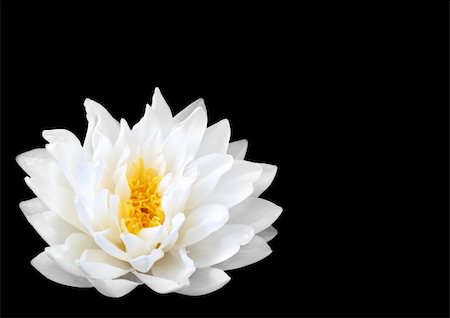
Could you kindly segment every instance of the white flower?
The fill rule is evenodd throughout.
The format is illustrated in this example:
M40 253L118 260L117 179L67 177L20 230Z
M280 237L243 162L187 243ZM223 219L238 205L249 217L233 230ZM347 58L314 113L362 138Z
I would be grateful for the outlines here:
M61 284L78 287L93 287L106 296L121 297L142 283L158 293L176 292L187 295L200 295L210 293L224 286L231 279L224 271L249 265L268 256L272 251L266 242L276 235L276 230L270 226L278 217L282 210L279 206L258 197L271 183L277 170L276 166L244 161L248 141L242 140L230 143L230 125L226 119L207 128L207 116L203 100L199 99L174 116L157 88L152 98L152 106L147 105L142 119L131 130L124 119L118 122L99 104L89 99L84 102L89 125L83 145L69 130L59 129L42 131L47 146L23 153L17 157L17 162L29 176L24 180L37 197L19 204L28 220L49 246L30 262L46 278Z

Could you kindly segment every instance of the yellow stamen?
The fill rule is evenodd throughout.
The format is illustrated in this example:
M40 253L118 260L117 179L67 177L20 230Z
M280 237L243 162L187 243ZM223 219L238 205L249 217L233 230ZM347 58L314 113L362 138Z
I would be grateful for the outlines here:
M158 191L159 184L162 178L155 169L149 168L145 168L143 159L141 158L137 164L133 164L133 170L131 175L128 179L128 183L131 191L130 199L121 201L121 216L129 232L136 234L143 228L152 227L160 225L164 222L165 215L163 211L161 203L162 199Z

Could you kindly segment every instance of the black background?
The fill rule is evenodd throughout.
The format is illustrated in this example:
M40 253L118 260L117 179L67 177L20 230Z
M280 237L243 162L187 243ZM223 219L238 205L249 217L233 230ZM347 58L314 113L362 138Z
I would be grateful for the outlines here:
M1 315L72 316L217 316L294 316L448 316L448 224L448 4L444 2L343 2L160 2L42 2L1 2L2 21L1 188ZM250 141L248 159L278 164L279 172L273 186L263 195L285 208L275 226L280 233L272 242L273 254L263 262L230 273L232 280L225 288L209 296L191 298L178 295L158 295L142 286L120 300L105 298L93 289L75 289L54 284L35 271L28 262L46 246L18 210L19 201L33 197L23 181L24 174L14 161L16 154L45 144L40 135L43 129L58 127L68 128L82 139L86 128L82 101L89 97L105 105L116 118L124 117L133 124L140 118L155 86L159 87L175 112L200 96L205 98L211 123L226 117L231 121L234 140L246 138Z

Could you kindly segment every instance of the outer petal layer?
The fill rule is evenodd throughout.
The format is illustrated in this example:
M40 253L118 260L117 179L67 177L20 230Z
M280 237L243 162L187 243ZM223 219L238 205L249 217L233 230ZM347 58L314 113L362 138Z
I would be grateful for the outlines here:
M158 293L165 294L177 291L188 285L188 282L178 283L172 280L167 279L155 276L149 274L145 274L137 272L132 272L137 277L145 284L154 291Z
M137 287L139 283L126 279L102 280L93 279L89 279L89 282L102 294L108 297L116 298L121 297L127 294Z
M96 279L113 279L117 278L126 274L131 270L130 266L126 263L119 260L109 255L102 250L98 249L86 249L81 255L79 260L76 261L76 263L80 268L88 277Z
M248 142L245 138L241 140L235 141L230 143L228 147L227 153L231 155L237 160L243 160L245 157L247 150L248 146Z
M25 201L22 201L19 206L30 223L44 240L50 245L62 244L70 234L79 232L80 231L66 222L53 212L46 209L46 208L38 198Z
M258 197L270 186L272 182L275 177L277 170L277 166L263 163L259 163L259 164L263 169L262 173L259 179L255 182L254 187L254 191L252 195L252 196L257 197Z
M57 283L64 285L75 287L81 287L83 288L92 287L91 283L85 278L74 275L71 274L61 268L48 256L46 252L42 252L31 261L32 266L36 268L42 275L51 280Z
M206 294L211 293L221 288L230 281L230 277L223 271L217 268L207 267L208 268L197 269L190 279L190 285L177 292L184 295L197 296Z
M260 198L256 198L250 197L240 204L234 207L230 211L230 224L245 224L251 226L254 230L256 234L263 230L270 226L280 215L282 211L282 208L269 201Z
M258 237L259 236L265 240L267 242L271 241L277 234L278 232L273 226L269 226L268 228L258 233Z
M220 205L207 205L190 212L185 221L180 231L180 240L179 244L182 246L189 246L202 240L212 233L221 228L228 220L228 209Z
M243 225L225 225L219 230L200 242L189 247L189 256L194 260L196 267L201 268L211 266L224 261L236 254L239 250L241 245L244 245L249 243L253 237L254 233L253 229L249 226Z
M268 244L265 241L265 240L258 236L255 236L252 241L248 244L241 247L238 253L226 261L215 266L223 270L230 270L250 265L261 260L270 255L272 251Z

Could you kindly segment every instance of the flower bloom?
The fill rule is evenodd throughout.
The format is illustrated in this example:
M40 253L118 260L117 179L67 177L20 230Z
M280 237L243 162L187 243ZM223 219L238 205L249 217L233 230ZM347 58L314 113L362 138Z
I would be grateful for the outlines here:
M281 207L258 197L270 186L278 167L269 164L255 163L244 160L248 141L242 140L230 143L230 125L226 118L207 128L206 108L202 99L197 100L174 116L159 90L155 89L151 106L147 105L142 119L131 128L124 119L117 121L99 104L89 99L84 101L88 126L83 145L74 134L64 129L44 130L43 137L48 143L43 147L20 154L16 161L28 175L24 180L37 197L19 204L27 219L49 246L30 262L45 277L60 284L78 287L94 287L102 294L111 297L121 297L143 283L157 293L175 292L186 295L200 295L210 293L224 286L231 279L224 271L245 266L261 260L272 252L267 242L277 234L271 225L281 214Z

